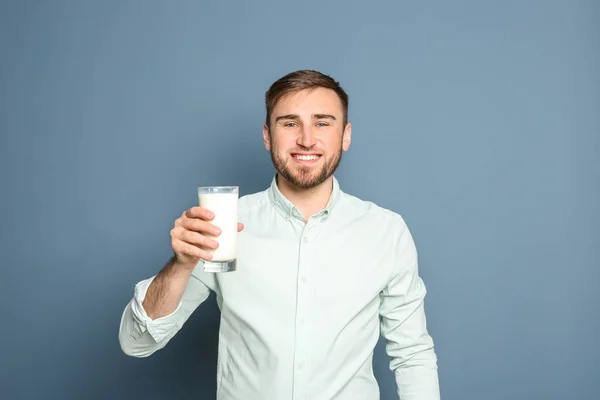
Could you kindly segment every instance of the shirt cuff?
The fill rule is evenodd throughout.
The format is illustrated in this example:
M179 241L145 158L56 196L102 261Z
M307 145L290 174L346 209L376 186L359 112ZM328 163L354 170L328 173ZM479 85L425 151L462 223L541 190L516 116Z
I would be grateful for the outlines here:
M133 315L140 328L141 333L148 332L154 340L154 341L158 343L170 336L171 332L177 328L177 319L176 315L182 306L182 302L180 301L176 309L171 314L152 320L147 314L142 304L145 298L148 289L155 277L155 276L148 279L141 281L135 285L134 298L132 304L132 309Z

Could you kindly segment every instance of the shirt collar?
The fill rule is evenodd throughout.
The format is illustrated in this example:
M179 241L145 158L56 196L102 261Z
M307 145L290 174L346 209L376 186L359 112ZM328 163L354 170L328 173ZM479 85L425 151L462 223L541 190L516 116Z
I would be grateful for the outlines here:
M296 217L297 218L303 218L301 213L294 204L289 201L280 191L277 184L277 174L275 174L268 190L268 196L272 204L275 208L284 218L288 219ZM341 191L340 190L339 184L336 178L332 176L333 180L333 189L327 204L323 210L315 215L323 220L327 219L332 210L339 201Z

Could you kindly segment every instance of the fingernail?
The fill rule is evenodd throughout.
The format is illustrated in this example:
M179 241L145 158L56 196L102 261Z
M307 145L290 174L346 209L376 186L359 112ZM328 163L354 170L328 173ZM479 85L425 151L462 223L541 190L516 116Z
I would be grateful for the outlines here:
M215 234L215 235L219 235L221 232L221 230L217 228L214 230Z

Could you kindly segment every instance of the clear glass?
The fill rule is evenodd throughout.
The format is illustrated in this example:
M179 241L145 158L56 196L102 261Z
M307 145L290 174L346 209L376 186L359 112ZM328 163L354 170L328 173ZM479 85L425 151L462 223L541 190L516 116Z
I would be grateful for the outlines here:
M214 219L210 222L221 230L221 234L218 236L204 235L220 243L217 249L209 249L208 251L212 256L212 260L201 260L204 267L204 271L216 273L225 272L231 272L236 270L237 259L238 215L238 206L239 190L238 186L212 186L208 187L198 187L198 192L199 206L208 209L214 213Z

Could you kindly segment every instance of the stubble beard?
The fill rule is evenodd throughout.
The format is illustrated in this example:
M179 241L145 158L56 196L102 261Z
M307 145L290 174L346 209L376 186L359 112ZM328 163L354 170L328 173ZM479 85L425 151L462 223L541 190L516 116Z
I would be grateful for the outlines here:
M300 189L310 189L315 187L326 181L337 169L341 161L343 152L341 145L338 151L330 159L326 159L320 171L315 175L313 169L309 167L290 168L284 159L280 157L276 147L271 138L270 143L270 152L272 161L275 168L280 175L293 186Z

